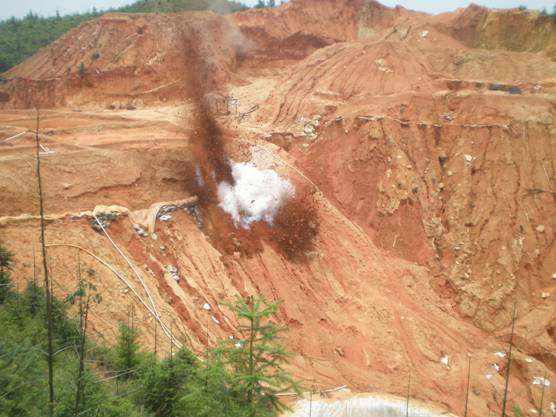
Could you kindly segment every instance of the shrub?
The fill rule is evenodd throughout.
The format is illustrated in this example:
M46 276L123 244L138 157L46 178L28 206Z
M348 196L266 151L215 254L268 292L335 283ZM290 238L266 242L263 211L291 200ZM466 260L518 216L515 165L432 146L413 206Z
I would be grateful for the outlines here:
M86 71L85 66L83 62L81 62L78 67L78 74L80 77L84 76Z

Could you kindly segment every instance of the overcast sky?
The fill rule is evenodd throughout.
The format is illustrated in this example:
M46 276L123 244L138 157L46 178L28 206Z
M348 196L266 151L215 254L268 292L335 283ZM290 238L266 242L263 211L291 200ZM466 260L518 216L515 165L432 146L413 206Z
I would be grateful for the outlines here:
M77 12L90 11L93 6L100 10L112 7L116 7L126 5L132 3L132 0L0 0L0 19L5 19L12 16L21 17L28 13L31 10L41 15L54 15L57 9L62 14ZM452 10L459 7L466 7L471 1L463 0L446 0L442 1L434 0L380 0L384 5L393 6L399 4L411 9L424 11L435 13ZM489 7L504 8L516 7L520 5L524 5L530 8L540 9L545 8L550 12L556 0L475 0L475 3L481 4ZM245 4L253 5L257 0L243 0Z

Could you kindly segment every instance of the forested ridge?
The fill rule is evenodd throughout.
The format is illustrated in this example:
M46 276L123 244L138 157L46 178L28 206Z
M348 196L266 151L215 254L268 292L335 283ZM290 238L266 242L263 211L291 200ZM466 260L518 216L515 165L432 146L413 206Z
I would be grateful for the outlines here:
M21 62L26 58L32 55L39 49L51 43L72 28L84 22L95 18L108 12L142 13L175 12L189 10L211 10L223 14L249 8L239 1L225 0L139 0L130 5L119 8L100 11L93 8L91 12L61 16L58 12L55 16L43 17L31 11L23 18L19 19L13 17L0 22L0 73L4 72ZM255 7L272 7L277 3L273 0L259 1Z

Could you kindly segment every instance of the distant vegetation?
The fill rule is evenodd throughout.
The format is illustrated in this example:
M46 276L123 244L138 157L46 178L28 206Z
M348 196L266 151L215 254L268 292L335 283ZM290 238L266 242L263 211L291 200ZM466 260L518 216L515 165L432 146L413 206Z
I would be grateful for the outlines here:
M93 270L76 271L77 284L75 289L61 288L69 293L65 299L52 299L53 349L53 408L49 410L48 348L46 295L40 284L41 277L30 278L26 288L17 289L10 276L13 254L0 245L0 375L0 417L69 417L73 416L92 417L276 417L283 407L276 394L284 389L298 391L298 385L283 368L290 355L282 346L279 334L283 329L271 323L280 305L257 297L237 300L229 306L238 319L237 338L220 342L216 348L207 351L208 359L202 362L189 349L173 347L159 329L158 355L141 350L137 340L140 333L135 325L133 310L119 326L119 336L115 347L102 346L89 338L91 318L103 307L102 297L94 285L96 278ZM69 318L68 309L76 311L77 317Z
M119 11L129 13L146 13L159 12L163 13L168 12L176 12L186 10L213 10L216 12L223 14L247 9L248 7L238 1L222 0L139 0L128 6L124 6L116 10Z
M212 10L222 14L247 9L245 5L237 1L225 0L140 0L130 5L115 9L111 9L100 12L93 8L92 12L62 16L58 15L51 17L42 17L30 11L23 19L11 18L0 22L0 73L4 72L21 62L26 58L32 55L39 49L49 44L66 32L84 22L92 19L106 12L146 13L165 12L176 12L186 10ZM260 0L256 7L274 7L276 2L272 0Z
M7 20L0 22L0 72L4 72L22 61L33 54L39 49L47 45L72 28L87 20L94 18L97 14L93 13L77 14L62 17L58 15L53 17L45 18L40 17L31 12L22 19L11 18Z

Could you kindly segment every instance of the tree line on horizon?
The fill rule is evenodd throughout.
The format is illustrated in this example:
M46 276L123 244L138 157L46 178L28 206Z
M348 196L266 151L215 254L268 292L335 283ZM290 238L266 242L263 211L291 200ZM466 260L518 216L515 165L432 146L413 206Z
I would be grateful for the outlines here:
M68 31L84 22L91 20L105 13L112 12L139 13L159 13L176 12L190 10L212 10L221 14L249 9L246 5L239 1L231 0L139 0L127 6L99 11L94 6L90 12L69 14L63 16L57 12L55 16L43 17L31 11L23 18L12 17L0 22L0 74L8 70L34 54L41 48L48 45ZM259 0L254 8L271 7L276 7L276 0Z

